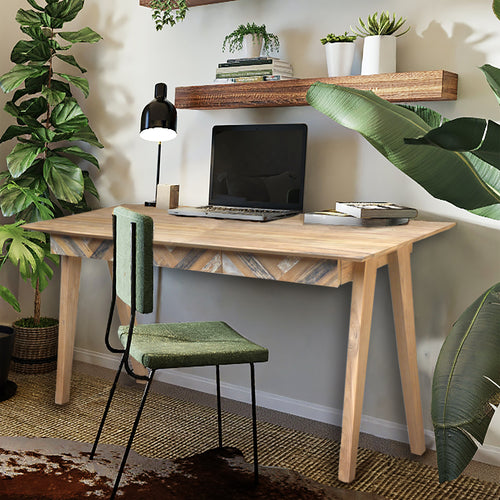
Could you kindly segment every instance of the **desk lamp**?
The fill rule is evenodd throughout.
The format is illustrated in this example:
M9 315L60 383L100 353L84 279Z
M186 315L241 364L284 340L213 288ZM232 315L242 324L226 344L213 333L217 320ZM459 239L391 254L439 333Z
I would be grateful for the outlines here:
M157 198L157 189L160 179L161 142L175 139L177 132L177 114L175 106L166 99L167 93L167 87L165 83L157 83L155 86L155 99L148 104L146 106L142 112L141 121L140 137L145 140L158 142L157 172L156 178L155 201L145 203L146 206L156 206Z

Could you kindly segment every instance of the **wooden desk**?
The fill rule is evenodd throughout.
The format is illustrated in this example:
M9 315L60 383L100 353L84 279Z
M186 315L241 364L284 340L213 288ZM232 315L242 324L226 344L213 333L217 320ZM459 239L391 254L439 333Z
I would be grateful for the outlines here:
M417 364L410 258L413 243L449 229L454 223L415 221L403 226L367 228L341 226L303 225L302 216L267 223L169 216L165 211L143 206L128 206L153 217L155 226L154 239L154 259L157 266L332 287L352 282L352 294L345 385L339 475L341 481L350 482L354 479L360 426L376 275L377 268L388 264L400 371L411 452L421 455L425 450L424 432ZM82 257L112 260L111 207L48 221L26 224L26 228L50 233L52 253L61 255L61 290L59 342L56 403L63 404L69 401L81 262ZM127 322L126 313L121 311L122 321Z

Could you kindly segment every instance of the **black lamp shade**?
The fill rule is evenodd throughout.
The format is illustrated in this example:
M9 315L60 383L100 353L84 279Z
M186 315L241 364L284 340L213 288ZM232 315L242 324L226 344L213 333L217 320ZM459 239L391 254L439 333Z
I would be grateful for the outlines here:
M166 99L167 91L167 87L165 83L157 83L155 86L155 99L145 106L141 116L141 126L140 137L149 141L159 142L171 140L177 136L177 112L175 106Z

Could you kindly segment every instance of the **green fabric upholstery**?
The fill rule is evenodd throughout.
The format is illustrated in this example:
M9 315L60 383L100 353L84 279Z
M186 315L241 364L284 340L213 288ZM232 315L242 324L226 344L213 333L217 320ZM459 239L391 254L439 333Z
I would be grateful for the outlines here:
M152 218L122 207L116 207L113 212L116 217L116 289L118 296L131 307L131 267L132 223L136 223L136 310L141 313L149 313L153 311L153 224Z
M268 350L246 339L224 322L192 322L182 323L139 325L134 326L130 353L133 357L147 367L154 370L159 369L198 366L234 364L243 363L264 362L268 360ZM125 347L128 336L128 326L121 326L118 332L120 340Z

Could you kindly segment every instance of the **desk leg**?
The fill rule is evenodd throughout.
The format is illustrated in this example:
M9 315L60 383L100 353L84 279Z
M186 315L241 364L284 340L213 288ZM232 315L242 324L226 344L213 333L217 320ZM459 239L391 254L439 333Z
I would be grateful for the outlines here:
M117 296L116 305L117 309L119 318L122 325L128 325L130 320L130 313L131 315L130 307L125 303ZM139 362L132 357L130 357L132 368L136 374L144 376L148 376L148 372L146 368ZM110 261L108 261L108 266L111 276L113 272L113 263ZM145 381L138 380L137 382L141 384L145 384Z
M81 264L81 258L77 257L61 256L61 263L60 304L59 315L59 327L57 371L55 401L56 404L64 404L69 401L73 358L74 342L75 336L79 291Z
M369 260L363 263L355 263L353 269L353 278L349 333L344 397L343 416L338 480L348 483L354 480L355 476L357 452L364 391L373 304L377 268L374 260Z
M391 291L400 371L411 452L418 455L422 455L426 451L417 362L412 284L410 258L411 244L391 254L388 261Z

